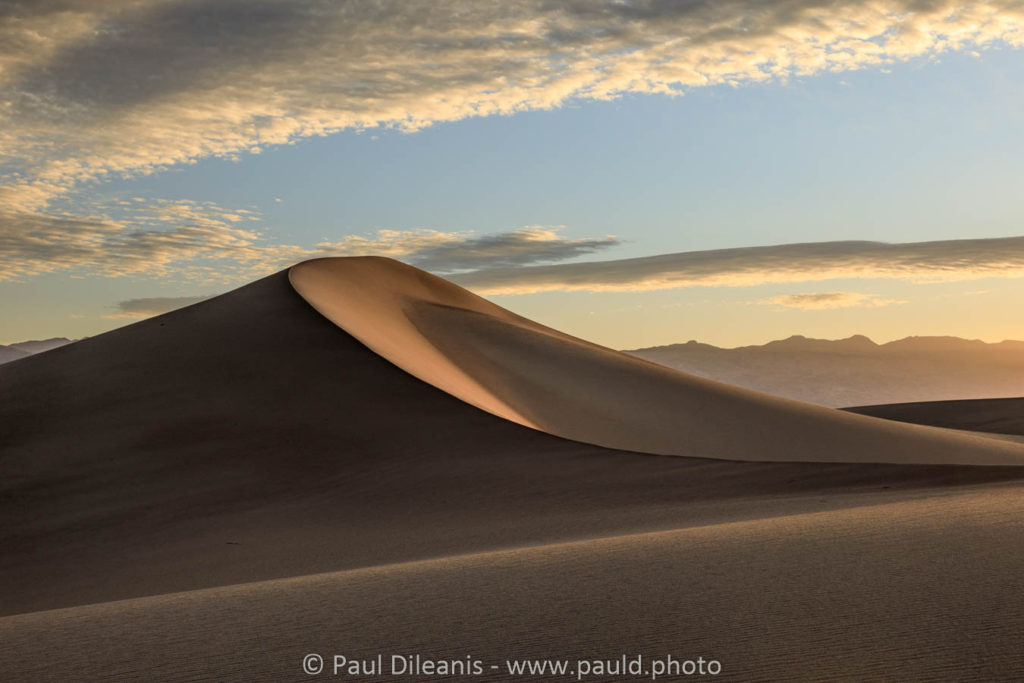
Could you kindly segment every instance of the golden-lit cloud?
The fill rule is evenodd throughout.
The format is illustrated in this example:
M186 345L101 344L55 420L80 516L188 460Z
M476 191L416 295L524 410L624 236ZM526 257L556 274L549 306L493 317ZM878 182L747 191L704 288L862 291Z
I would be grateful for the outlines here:
M453 276L456 282L480 294L522 294L549 291L645 291L700 286L741 286L848 279L894 279L924 282L969 280L987 277L1024 277L1024 237L957 240L894 244L858 241L809 243L677 253L630 259L514 268L491 268Z
M688 3L657 0L572 0L556 3L538 0L479 3L403 0L341 3L330 0L265 0L243 3L212 0L51 0L5 3L0 10L0 241L6 271L43 272L38 262L22 263L22 251L44 255L53 241L101 260L96 244L149 241L157 271L169 245L195 245L197 259L250 238L227 230L127 237L131 230L90 217L58 214L53 203L81 183L113 176L136 175L209 157L228 157L347 129L363 130L381 126L412 130L443 121L556 107L571 101L611 99L625 93L676 93L713 84L739 84L883 65L916 57L993 44L1024 45L1024 1L955 2L950 0L696 0ZM205 239L231 242L199 246ZM124 261L115 249L109 258Z
M763 300L754 303L780 306L808 310L815 310L849 308L876 308L905 302L862 293L846 292L823 292L821 293L802 293L778 296Z

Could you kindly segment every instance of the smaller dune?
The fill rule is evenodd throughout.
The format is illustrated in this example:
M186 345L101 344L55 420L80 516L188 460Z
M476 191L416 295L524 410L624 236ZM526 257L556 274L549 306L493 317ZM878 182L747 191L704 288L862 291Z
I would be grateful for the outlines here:
M901 422L1003 435L1024 436L1024 398L992 398L980 399L915 402L852 407L844 409L853 413L873 416Z

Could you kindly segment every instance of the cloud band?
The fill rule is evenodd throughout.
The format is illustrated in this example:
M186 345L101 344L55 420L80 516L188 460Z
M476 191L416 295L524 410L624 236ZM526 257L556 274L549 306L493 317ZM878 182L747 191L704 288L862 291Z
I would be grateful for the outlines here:
M480 293L494 295L531 293L547 291L646 291L698 286L750 286L762 284L864 278L885 278L921 281L946 281L993 277L1024 277L1024 237L1001 238L956 240L893 244L861 241L826 242L689 252L621 260L513 268L491 268L454 276L455 282Z

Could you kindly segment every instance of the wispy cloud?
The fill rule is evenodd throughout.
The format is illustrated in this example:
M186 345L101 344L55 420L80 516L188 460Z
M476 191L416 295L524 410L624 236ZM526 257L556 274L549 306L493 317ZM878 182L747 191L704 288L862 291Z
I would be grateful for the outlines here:
M141 273L163 275L170 267L198 259L232 258L255 245L261 235L246 225L258 219L258 215L248 210L228 210L211 203L154 200L143 202L127 202L107 207L103 211L82 215L66 212L13 212L0 209L0 281L62 270L70 270L114 276Z
M479 3L394 0L342 3L331 0L267 0L231 4L216 0L55 0L7 3L0 7L0 207L0 243L6 244L28 229L43 246L53 241L88 252L125 230L84 216L58 215L52 203L82 182L117 175L135 175L207 157L228 157L335 131L386 126L412 131L436 122L556 107L573 100L613 98L624 93L674 93L714 84L737 84L875 66L955 49L974 49L992 43L1024 45L1024 1L957 2L950 0L695 0L690 2L573 0L556 3L538 0ZM217 230L218 237L197 233L169 235L169 241L246 240L245 236ZM15 270L38 271L40 266L15 263Z
M69 184L108 173L133 173L213 155L231 155L344 129L386 125L412 130L440 121L558 106L574 98L607 99L628 92L679 92L687 88L781 78L827 70L847 70L996 41L1024 43L1024 4L1018 1L969 2L902 0L851 1L729 0L546 3L542 0L513 0L504 3L416 2L337 3L332 0L266 0L256 3L183 0L102 3L68 0L21 4L0 19L0 34L8 40L0 74L4 105L0 147L32 161L23 180L10 188L31 208Z
M113 277L143 273L160 276L172 271L187 273L193 281L232 282L272 272L309 258L374 254L399 258L429 257L441 248L451 250L457 257L461 246L474 242L473 233L445 232L428 229L399 231L382 229L370 236L352 235L307 247L269 242L261 233L261 214L250 209L230 209L208 202L153 200L137 198L93 209L83 216L68 212L16 214L0 210L0 281L62 270ZM563 242L554 237L546 246L556 252ZM552 262L555 258L544 259L539 246L534 262ZM536 230L554 236L551 230L526 228L519 232L532 233ZM479 259L472 264L478 268L487 262ZM503 234L490 237L501 240Z
M454 276L459 284L483 294L520 294L547 291L643 291L699 286L749 286L773 283L803 282L863 278L884 278L918 281L950 281L994 277L1024 277L1024 237L1009 237L893 244L857 241L810 243L678 253L631 259L515 268L491 268Z
M568 239L560 236L561 227L529 226L508 231L477 236L472 232L445 232L429 229L399 231L395 230L379 230L371 236L349 235L339 240L322 242L311 248L288 245L255 246L241 250L236 255L237 263L248 271L268 272L292 265L300 261L319 257L376 255L391 257L439 274L447 274L489 267L525 266L564 261L619 245L620 241L615 237Z
M137 298L118 302L115 307L116 311L106 316L113 318L128 318L139 319L161 314L191 305L210 298L209 294L202 296L172 297Z
M547 228L543 226L531 226L507 232L447 241L434 245L428 245L409 254L407 260L412 264L427 270L443 273L480 268L482 264L491 267L504 267L528 265L545 262L556 262L569 260L619 245L620 241L613 236L573 240L561 238L558 234L559 228Z
M443 275L495 266L523 266L560 262L620 245L614 236L574 239L560 236L561 226L530 226L479 236L472 231L448 232L431 229L398 230L380 229L369 235L349 235L337 240L326 240L311 247L270 243L259 230L262 215L251 209L228 209L209 202L134 199L121 201L85 218L69 214L20 216L17 230L0 236L0 281L62 270L113 277L143 273L154 275L183 271L193 282L232 283L271 273L311 258L372 255L389 256ZM133 313L119 308L115 316ZM0 227L7 218L0 210Z
M876 308L905 302L862 293L844 292L826 292L822 293L803 293L778 296L753 303L766 304L808 310L816 310L860 307L865 308Z

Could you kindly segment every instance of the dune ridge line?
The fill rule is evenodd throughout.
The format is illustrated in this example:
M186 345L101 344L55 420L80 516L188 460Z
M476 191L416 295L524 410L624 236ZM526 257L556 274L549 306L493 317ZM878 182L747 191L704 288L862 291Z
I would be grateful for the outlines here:
M287 272L292 287L312 307L376 353L408 373L476 407L509 420L562 438L617 449L656 454L754 461L911 463L928 464L1024 465L1024 445L951 430L897 423L798 402L693 376L587 342L523 318L448 281L392 259L380 257L320 258L295 265Z

